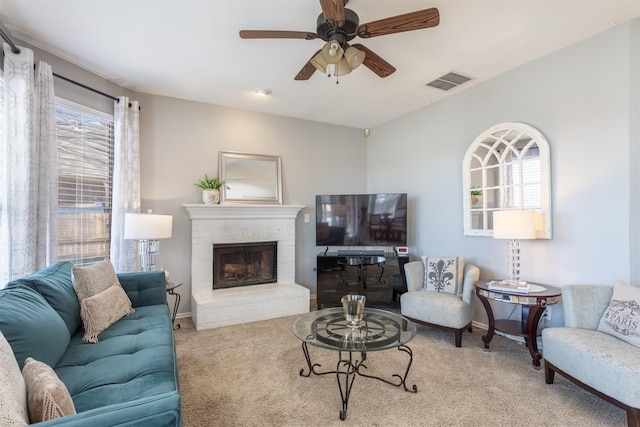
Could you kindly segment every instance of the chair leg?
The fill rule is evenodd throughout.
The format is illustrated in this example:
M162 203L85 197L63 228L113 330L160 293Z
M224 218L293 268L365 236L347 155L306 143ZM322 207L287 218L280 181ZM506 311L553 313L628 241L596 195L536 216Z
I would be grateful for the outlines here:
M635 427L640 426L640 409L636 408L627 407L627 423L628 427Z
M457 347L461 347L462 337L462 331L463 330L459 329L454 332L455 342L455 346Z
M545 360L544 365L545 380L546 384L553 384L554 381L555 371L551 368L549 363Z
M471 325L470 324L467 330L469 333L473 333L473 330Z

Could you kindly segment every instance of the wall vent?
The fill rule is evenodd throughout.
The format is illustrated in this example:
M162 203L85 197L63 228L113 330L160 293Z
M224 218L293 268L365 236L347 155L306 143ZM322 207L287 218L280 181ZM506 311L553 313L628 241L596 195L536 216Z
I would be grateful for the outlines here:
M446 74L426 84L426 85L446 91L458 86L472 79L471 78L452 72Z

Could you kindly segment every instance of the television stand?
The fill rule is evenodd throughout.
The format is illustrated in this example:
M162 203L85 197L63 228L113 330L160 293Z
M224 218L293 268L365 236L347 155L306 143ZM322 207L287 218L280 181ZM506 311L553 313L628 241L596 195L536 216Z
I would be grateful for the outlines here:
M399 308L399 303L396 299L396 295L406 291L406 284L404 270L404 266L409 260L409 256L396 256L394 252L380 255L371 255L372 252L361 251L350 251L353 255L342 255L343 251L335 252L320 252L317 256L317 300L318 308L341 307L341 297L348 294L366 295L366 306L390 309Z

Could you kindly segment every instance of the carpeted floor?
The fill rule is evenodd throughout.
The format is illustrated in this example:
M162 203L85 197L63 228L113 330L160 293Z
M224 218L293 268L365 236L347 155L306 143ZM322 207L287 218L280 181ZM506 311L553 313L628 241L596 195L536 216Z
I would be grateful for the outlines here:
M409 386L417 384L418 394L413 394L373 379L356 377L350 399L346 421L339 421L341 402L335 375L300 377L299 372L306 364L300 342L291 332L296 316L196 332L190 319L179 319L182 328L176 331L176 343L185 426L513 426L626 426L626 415L624 411L584 391L558 375L553 385L545 385L543 370L533 370L527 348L500 336L493 337L490 351L485 351L481 340L482 330L463 334L463 348L454 347L452 334L420 326L416 337L409 344L415 357L407 380ZM368 373L381 376L403 372L409 356L396 350L367 353ZM309 346L312 360L329 370L335 369L338 353Z

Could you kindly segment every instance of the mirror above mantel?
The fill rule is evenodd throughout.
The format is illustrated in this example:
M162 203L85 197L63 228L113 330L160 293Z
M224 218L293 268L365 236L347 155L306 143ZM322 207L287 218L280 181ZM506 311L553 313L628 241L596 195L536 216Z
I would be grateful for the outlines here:
M550 155L549 141L536 129L523 123L509 122L495 125L481 133L472 143L465 155L463 162L463 188L464 234L468 236L493 236L493 212L503 210L531 210L535 212L536 220L536 238L551 238Z
M221 203L226 204L282 204L281 157L220 151L219 156L219 170L220 180L225 182L221 192Z

